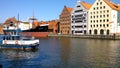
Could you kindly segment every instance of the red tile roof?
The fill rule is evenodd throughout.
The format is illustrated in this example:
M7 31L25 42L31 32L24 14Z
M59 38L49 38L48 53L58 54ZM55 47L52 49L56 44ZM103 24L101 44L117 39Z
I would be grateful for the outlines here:
M80 2L86 9L90 9L92 5L85 2Z
M109 5L112 9L120 11L120 5L115 4L112 2L108 0L103 0L105 3Z
M74 8L66 7L69 13L71 13L73 9Z

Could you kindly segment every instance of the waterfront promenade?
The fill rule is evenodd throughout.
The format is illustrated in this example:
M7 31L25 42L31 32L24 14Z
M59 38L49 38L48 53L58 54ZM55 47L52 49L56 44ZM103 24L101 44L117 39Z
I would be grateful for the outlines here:
M120 35L68 35L56 34L49 34L48 37L67 37L78 38L91 39L101 39L114 40L120 40Z

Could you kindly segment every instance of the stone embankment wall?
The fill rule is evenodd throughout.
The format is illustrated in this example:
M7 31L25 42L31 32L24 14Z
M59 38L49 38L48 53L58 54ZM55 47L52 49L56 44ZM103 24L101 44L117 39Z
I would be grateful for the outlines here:
M62 35L58 34L60 35L56 34L49 34L48 37L68 37L75 38L79 38L92 39L101 39L114 40L120 40L120 35Z

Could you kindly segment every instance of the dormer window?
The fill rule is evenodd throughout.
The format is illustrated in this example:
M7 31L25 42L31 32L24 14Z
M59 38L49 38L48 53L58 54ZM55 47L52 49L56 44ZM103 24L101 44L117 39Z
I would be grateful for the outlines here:
M77 8L81 7L82 6L78 5Z

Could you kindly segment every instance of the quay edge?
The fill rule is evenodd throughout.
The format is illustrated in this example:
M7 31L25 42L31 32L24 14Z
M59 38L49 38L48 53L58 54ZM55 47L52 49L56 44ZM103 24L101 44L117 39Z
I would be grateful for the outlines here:
M68 35L56 34L48 34L48 37L66 37L73 38L77 38L90 39L99 39L112 40L120 40L120 35Z

